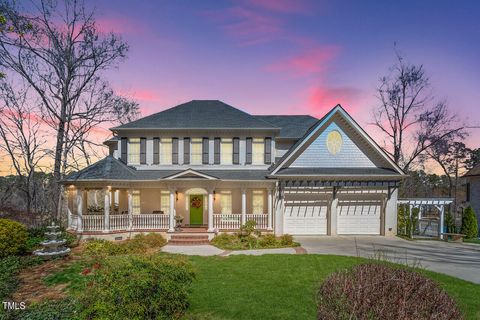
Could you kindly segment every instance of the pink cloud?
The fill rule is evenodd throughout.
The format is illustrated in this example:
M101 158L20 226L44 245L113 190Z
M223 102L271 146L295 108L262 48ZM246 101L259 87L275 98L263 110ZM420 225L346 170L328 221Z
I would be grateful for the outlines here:
M293 76L304 76L319 73L325 71L330 61L338 55L339 47L335 46L322 46L307 50L297 55L281 60L270 65L265 68L269 71L276 72L285 72Z
M317 117L321 117L332 108L338 104L342 105L348 112L357 113L361 108L365 101L364 93L360 89L352 87L335 87L315 86L306 90L305 97L306 102L305 103L306 108L309 113Z
M136 35L145 33L146 27L142 24L137 21L133 21L128 18L124 17L101 17L96 20L96 25L100 33L105 33L112 32L120 34L132 34Z
M161 97L160 96L158 92L153 90L147 89L141 89L127 90L119 89L115 91L119 95L125 97L130 98L137 101L148 102L159 102Z
M277 12L286 13L305 13L309 12L309 8L308 4L304 1L279 0L249 0L248 2L252 5L258 7L268 10Z

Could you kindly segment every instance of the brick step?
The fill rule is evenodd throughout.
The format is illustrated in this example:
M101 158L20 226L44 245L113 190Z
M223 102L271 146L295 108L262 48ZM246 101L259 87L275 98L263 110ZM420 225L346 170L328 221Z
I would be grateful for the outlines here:
M171 235L171 240L208 240L208 235L192 235L187 234L183 235Z

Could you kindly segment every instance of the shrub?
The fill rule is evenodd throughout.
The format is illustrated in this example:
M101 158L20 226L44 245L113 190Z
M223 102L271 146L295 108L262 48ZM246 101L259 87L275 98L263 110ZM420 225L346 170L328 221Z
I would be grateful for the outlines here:
M211 243L216 246L223 249L234 250L239 249L243 249L243 246L238 236L233 234L232 234L223 233L218 235L211 240Z
M478 225L477 218L472 207L470 206L464 210L462 220L462 224L461 233L464 234L467 239L477 238L478 236Z
M177 319L181 317L188 307L188 291L194 278L194 274L190 266L185 259L175 258L156 255L149 255L145 256L124 256L107 258L101 268L95 272L88 289L83 291L79 297L81 305L84 309L82 318L115 319Z
M19 254L25 252L28 237L26 228L21 224L17 222L7 219L0 219L0 257Z
M290 246L294 245L293 238L294 237L288 234L283 234L285 235L280 236L279 241L280 239L280 244L284 246Z
M402 268L396 268L381 264L364 264L356 266L349 270L334 273L325 280L318 292L318 308L317 319L324 319L462 319L461 314L454 300L445 293L435 282L416 272Z
M238 236L241 237L249 237L255 232L256 222L257 221L251 220L247 220L245 224L241 226L238 232Z
M84 250L84 254L91 256L103 257L117 255L132 253L145 253L148 249L161 247L166 244L166 240L160 234L150 233L148 234L138 234L132 239L117 243L101 239L91 239L86 242Z
M5 312L5 319L20 320L43 320L47 319L64 320L72 320L76 319L81 320L78 316L78 302L70 298L57 300L47 300L40 303L35 303L27 306L26 310L18 310Z
M17 277L22 268L37 264L42 261L39 257L25 256L7 256L9 257L0 258L0 301L4 301L16 290L19 281Z
M117 244L106 240L100 239L92 239L85 242L84 254L91 256L103 257L122 254L127 254L128 252L126 246Z
M141 233L136 235L132 239L127 241L128 245L129 243L132 248L138 247L136 248L140 248L140 250L145 251L148 249L154 248L158 248L164 246L167 242L165 238L160 234L155 233L151 233L145 234Z
M451 210L447 210L444 219L444 224L448 233L456 233L456 229L454 220L453 216L450 211ZM443 232L443 231L444 230L440 231Z
M274 234L266 234L262 236L261 236L259 240L259 245L262 247L274 247L278 245L278 243L277 239Z

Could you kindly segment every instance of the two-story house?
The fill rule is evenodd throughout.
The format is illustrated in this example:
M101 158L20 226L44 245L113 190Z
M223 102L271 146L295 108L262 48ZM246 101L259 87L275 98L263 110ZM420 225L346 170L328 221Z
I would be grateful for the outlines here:
M288 115L254 116L217 100L195 100L111 129L114 137L104 143L109 147L110 155L94 164L67 177L64 181L67 199L65 209L68 213L69 227L79 233L93 236L112 235L125 237L132 232L156 231L174 234L177 216L183 226L197 227L212 236L217 232L236 230L248 220L255 220L258 229L277 234L312 235L362 234L381 235L396 234L396 204L398 183L405 176L402 171L346 112L340 105L336 106L321 119L308 116Z

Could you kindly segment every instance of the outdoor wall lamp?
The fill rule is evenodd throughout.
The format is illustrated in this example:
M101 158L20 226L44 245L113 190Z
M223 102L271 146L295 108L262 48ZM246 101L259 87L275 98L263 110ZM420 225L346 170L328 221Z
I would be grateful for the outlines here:
M216 191L213 191L213 198L215 202L216 199Z
M175 191L176 202L177 200L178 202L178 191Z

